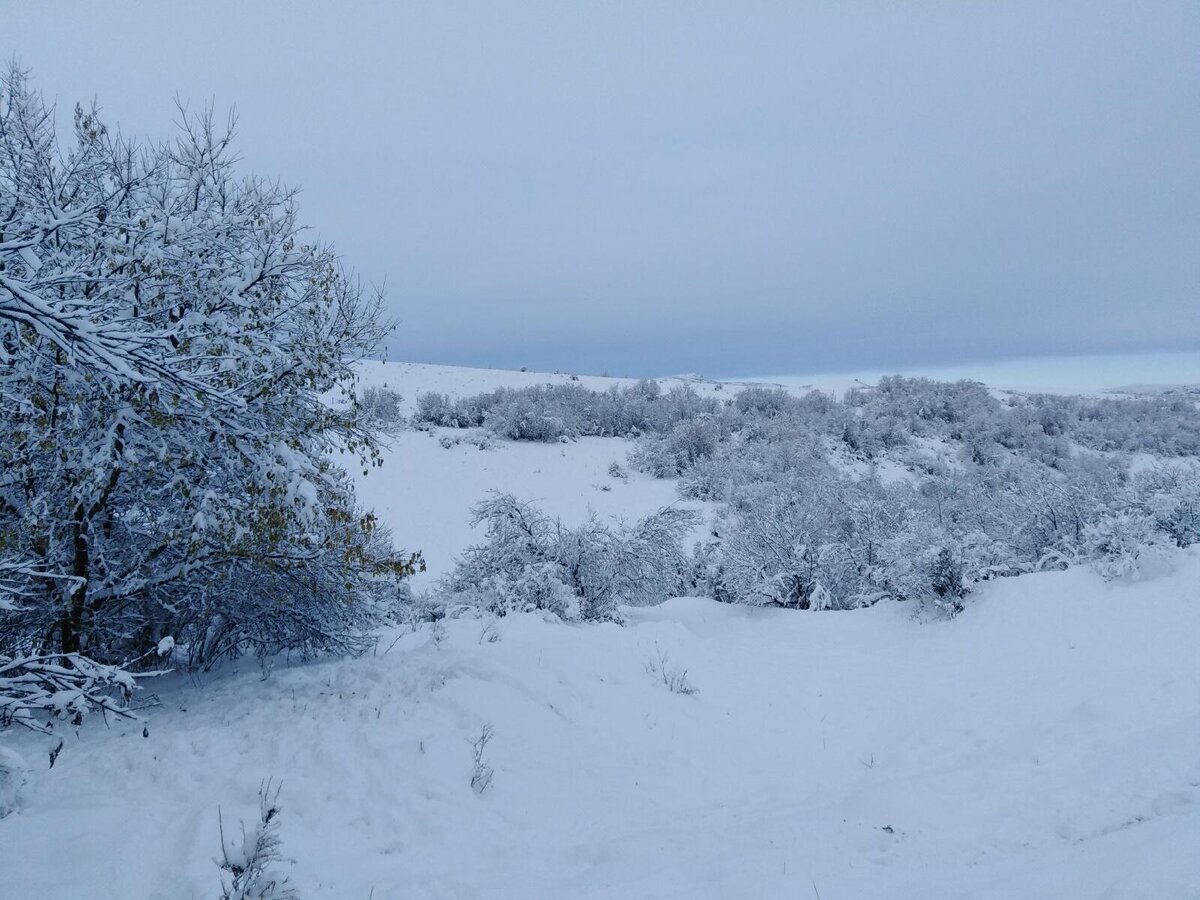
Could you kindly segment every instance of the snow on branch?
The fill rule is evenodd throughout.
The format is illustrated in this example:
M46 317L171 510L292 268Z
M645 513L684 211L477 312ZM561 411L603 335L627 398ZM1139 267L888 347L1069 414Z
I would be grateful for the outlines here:
M141 721L140 717L129 707L139 678L162 673L133 674L121 667L97 662L78 653L17 657L0 654L0 728L18 725L38 732L49 733L57 720L78 725L88 713L98 713L107 720L108 716Z

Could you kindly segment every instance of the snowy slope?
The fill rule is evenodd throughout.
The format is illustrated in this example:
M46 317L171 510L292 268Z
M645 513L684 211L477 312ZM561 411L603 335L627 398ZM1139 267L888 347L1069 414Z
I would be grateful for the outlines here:
M1139 584L1105 585L1083 569L993 583L956 622L919 625L900 604L827 615L753 610L687 598L632 613L629 626L571 627L524 615L501 621L499 642L480 642L480 622L452 621L439 648L427 630L407 635L389 652L372 658L259 672L252 663L198 687L181 683L164 690L147 739L135 729L92 729L67 747L53 772L38 771L20 812L0 822L7 898L170 898L215 896L217 806L228 821L250 816L260 778L283 778L284 840L303 897L554 898L771 898L785 896L835 898L1022 897L1191 898L1200 884L1199 666L1200 554L1190 553L1171 576ZM487 754L496 778L482 797L471 792L471 741L486 722L496 729ZM645 670L658 649L686 668L696 695L673 694ZM55 845L70 847L61 864L46 865Z
M473 619L383 635L376 656L306 665L242 663L199 679L163 678L148 727L92 723L68 739L54 769L46 769L47 738L0 732L0 750L18 751L32 768L18 811L0 821L0 899L167 900L217 898L218 809L228 829L254 816L261 779L283 779L282 840L301 899L359 900L401 898L823 898L1167 898L1200 898L1200 548L1191 548L1155 577L1133 583L1106 583L1084 568L988 583L955 621L920 623L903 603L838 614L759 610L685 598L628 613L628 625L573 626L524 614L499 621L495 643ZM424 550L436 575L473 539L466 510L492 487L514 491L571 520L587 512L634 517L675 501L673 484L632 474L626 482L606 475L629 445L599 438L558 445L440 446L436 436L407 431L396 438L385 465L360 480L364 502L378 509L403 545ZM365 374L412 398L426 389L461 395L546 376L388 364ZM496 776L482 796L471 790L471 743L488 723L496 733L485 754ZM647 665L661 658L686 672L695 694L673 694Z

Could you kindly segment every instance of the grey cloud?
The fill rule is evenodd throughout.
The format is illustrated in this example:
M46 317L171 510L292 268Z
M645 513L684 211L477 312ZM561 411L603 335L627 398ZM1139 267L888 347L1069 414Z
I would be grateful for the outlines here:
M405 323L391 344L393 357L425 361L651 374L678 371L736 374L931 365L979 356L1200 348L1200 8L1191 3L773 4L251 4L216 2L154 6L137 22L108 4L42 3L7 8L0 50L33 68L37 83L66 106L95 95L128 132L163 135L174 118L171 97L238 106L246 164L303 186L303 212L367 279L387 282L392 311Z

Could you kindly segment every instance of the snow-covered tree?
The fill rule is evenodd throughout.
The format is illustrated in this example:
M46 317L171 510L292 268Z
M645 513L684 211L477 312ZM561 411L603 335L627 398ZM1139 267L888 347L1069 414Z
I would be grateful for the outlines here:
M351 650L419 559L396 553L372 516L361 511L334 453L368 466L377 460L371 430L335 397L351 398L354 362L372 352L385 332L377 296L365 293L326 246L305 239L291 189L237 172L231 126L219 129L211 114L183 114L183 128L170 143L136 148L109 133L94 111L76 110L73 140L62 147L52 116L20 71L9 69L0 106L0 451L0 584L8 609L0 614L0 650L15 657L54 651L118 663L139 656L171 634L194 664L253 647Z

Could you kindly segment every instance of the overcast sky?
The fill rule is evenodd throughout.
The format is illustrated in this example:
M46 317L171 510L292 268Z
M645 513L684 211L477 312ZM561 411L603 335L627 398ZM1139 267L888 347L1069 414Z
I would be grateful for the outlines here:
M175 117L172 98L237 107L245 166L303 187L302 214L366 279L386 283L390 309L403 322L391 345L392 359L642 375L689 371L713 375L904 368L1019 355L1200 348L1200 3L500 3L287 2L72 3L0 1L0 52L32 69L36 84L65 109L94 96L127 134L166 136Z

